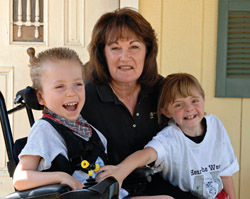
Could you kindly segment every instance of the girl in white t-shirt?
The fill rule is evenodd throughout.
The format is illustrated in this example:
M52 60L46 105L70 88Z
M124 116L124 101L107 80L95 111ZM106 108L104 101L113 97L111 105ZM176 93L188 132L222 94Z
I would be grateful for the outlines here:
M110 176L114 176L121 184L125 177L136 168L154 162L154 170L162 173L163 178L184 191L191 191L193 195L199 198L225 198L235 199L236 197L232 175L240 169L228 135L220 120L214 115L205 115L204 108L205 97L203 89L196 78L190 74L182 73L176 73L166 77L162 90L158 105L158 116L160 124L165 126L145 147L144 149L136 152L127 158L117 166L105 166L101 168L102 173L98 174L98 181Z

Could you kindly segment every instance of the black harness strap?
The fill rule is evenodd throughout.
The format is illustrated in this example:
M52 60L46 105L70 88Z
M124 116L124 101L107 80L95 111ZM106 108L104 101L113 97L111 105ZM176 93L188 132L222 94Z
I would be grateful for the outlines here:
M92 127L92 134L91 138L87 141L75 134L68 128L47 117L43 117L42 119L50 123L63 138L66 144L66 145L68 152L68 156L70 165L73 172L76 170L81 170L87 173L90 168L91 169L95 169L95 163L98 157L102 158L102 159L106 165L107 163L107 156L105 152L105 148L98 135L94 129ZM90 164L89 168L84 170L81 166L81 162L86 159Z

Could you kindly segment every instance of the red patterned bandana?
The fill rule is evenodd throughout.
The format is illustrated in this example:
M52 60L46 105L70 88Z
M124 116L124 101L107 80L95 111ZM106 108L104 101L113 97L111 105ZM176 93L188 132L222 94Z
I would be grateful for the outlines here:
M59 116L48 109L46 107L43 112L43 116L52 119L65 126L71 130L75 133L86 139L86 138L90 138L92 134L91 128L87 121L83 119L81 115L79 115L78 119L75 121L71 121Z

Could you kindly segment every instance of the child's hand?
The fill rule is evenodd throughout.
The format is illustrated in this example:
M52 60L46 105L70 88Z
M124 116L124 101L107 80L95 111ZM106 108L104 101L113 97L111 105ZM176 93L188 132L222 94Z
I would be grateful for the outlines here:
M118 182L120 187L120 189L123 181L126 177L126 174L124 177L124 173L123 170L121 166L115 166L107 165L109 166L104 166L100 168L99 172L96 178L97 182L99 182L103 180L108 177L113 176Z
M71 190L75 190L82 189L83 188L83 184L79 181L70 175L66 173L62 172L60 175L61 178L60 179L59 183L61 184L65 184L71 187L73 189Z

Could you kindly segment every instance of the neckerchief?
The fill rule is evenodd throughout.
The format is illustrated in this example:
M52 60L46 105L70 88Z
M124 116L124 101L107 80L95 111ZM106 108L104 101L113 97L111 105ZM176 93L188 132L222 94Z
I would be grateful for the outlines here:
M46 108L43 111L43 116L52 119L57 122L65 126L76 133L77 134L84 138L90 138L92 134L92 131L90 126L87 122L87 121L83 119L81 115L79 115L78 119L75 121L71 121L64 118L60 116L59 116L53 112Z

